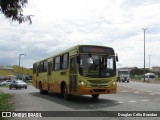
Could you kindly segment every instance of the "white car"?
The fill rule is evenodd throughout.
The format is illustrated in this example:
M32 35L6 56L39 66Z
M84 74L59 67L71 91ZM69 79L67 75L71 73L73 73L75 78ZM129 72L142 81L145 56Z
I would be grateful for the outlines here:
M0 86L9 85L10 85L12 80L7 80L2 82L1 81Z
M6 81L2 81L4 82L0 82L0 86L2 86L6 85Z

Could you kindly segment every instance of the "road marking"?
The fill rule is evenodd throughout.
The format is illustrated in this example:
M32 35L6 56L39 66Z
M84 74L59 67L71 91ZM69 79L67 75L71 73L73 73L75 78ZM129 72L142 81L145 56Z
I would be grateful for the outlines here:
M151 93L148 95L155 95L155 93Z
M136 93L141 93L139 91L135 91L137 92L133 92Z
M125 102L118 101L114 103L121 104Z
M123 92L127 92L127 90L122 90L124 91L120 91Z
M146 102L150 100L147 99L144 99L142 100L139 101Z
M134 100L129 100L131 101L127 101L130 102L138 102Z
M152 91L146 91L149 92L154 92Z

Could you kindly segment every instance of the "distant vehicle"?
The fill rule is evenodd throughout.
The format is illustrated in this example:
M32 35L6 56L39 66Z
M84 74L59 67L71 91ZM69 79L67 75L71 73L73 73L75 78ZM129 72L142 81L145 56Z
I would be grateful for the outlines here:
M27 89L27 85L24 81L20 80L16 80L12 81L12 82L9 86L10 89L14 88L18 89L23 88Z
M0 83L0 86L5 86L6 85L6 81L4 81Z
M155 78L155 74L153 73L146 73L145 76L145 80L154 80ZM144 80L144 77L141 79Z
M31 80L25 80L26 83L33 83L33 81Z
M10 85L12 80L7 80L2 82L1 81L0 86Z
M125 69L119 69L117 72L117 78L118 76L117 81L122 82L120 81L124 82L126 81L129 82L130 80L130 74L129 70Z

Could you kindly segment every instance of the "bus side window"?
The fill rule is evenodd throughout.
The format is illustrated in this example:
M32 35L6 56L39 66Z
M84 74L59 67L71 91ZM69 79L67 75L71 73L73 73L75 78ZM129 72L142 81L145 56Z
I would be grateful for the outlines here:
M54 66L55 70L60 70L60 56L59 56L55 58L55 62Z
M48 61L46 59L45 61L41 61L40 64L39 69L39 73L46 72L47 72L48 65Z
M44 64L43 68L44 66L43 72L47 72L48 65L48 61L46 60L45 59L43 66Z
M44 62L42 62L44 61L40 62L39 69L39 73L42 73L44 68L43 67Z
M36 64L34 64L33 67L33 74L37 73L36 72Z
M64 54L62 57L62 69L65 70L68 68L68 54Z

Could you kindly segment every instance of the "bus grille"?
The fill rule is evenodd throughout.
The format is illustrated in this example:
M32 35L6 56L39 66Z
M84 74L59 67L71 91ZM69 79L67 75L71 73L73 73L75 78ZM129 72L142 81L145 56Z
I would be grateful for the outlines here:
M93 84L105 84L111 81L109 80L89 80L87 81Z
M105 92L107 90L105 89L93 89L94 92Z
M99 85L91 84L91 87L96 87L100 88L109 87L106 85Z

